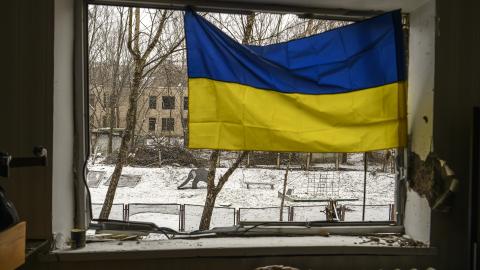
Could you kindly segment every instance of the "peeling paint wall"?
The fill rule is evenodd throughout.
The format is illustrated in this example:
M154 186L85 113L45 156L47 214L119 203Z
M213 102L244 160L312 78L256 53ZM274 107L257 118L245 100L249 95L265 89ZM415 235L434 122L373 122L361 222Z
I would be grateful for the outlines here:
M409 135L411 139L411 150L416 153L424 160L430 151L431 141L433 133L433 102L434 80L435 52L435 0L430 0L422 6L410 13L410 22L408 88L409 86L408 99ZM425 242L429 242L430 238L430 219L431 215L427 200L421 197L412 190L407 190L407 198L405 212L405 232L415 239Z

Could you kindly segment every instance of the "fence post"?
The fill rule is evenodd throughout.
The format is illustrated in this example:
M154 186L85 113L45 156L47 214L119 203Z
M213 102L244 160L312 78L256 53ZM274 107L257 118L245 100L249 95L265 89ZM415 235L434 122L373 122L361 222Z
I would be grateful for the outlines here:
M240 224L240 208L236 210L236 225Z
M335 170L338 171L340 166L340 154L338 153L334 154L336 155L335 162Z
M307 153L306 165L306 169L309 170L312 157L312 153Z
M179 221L179 231L183 232L184 230L185 232L185 206L184 204L180 204Z
M396 213L395 204L389 204L389 221L396 221Z
M125 221L129 221L129 204L124 204L123 207L123 220Z
M345 221L345 217L346 209L345 205L340 205L339 210L339 217L340 221Z
M235 226L236 220L236 210L237 209L233 208L233 226Z

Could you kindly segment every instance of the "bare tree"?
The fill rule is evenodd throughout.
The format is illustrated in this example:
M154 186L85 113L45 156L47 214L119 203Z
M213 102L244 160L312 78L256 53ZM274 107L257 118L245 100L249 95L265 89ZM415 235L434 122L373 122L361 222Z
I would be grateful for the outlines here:
M286 193L288 177L288 173L290 168L292 153L289 153L287 162L286 169L284 176L284 180L283 185L282 195L280 207L280 213L279 220L282 221L283 221L283 213L285 197Z
M216 198L218 194L221 190L223 186L228 180L231 174L237 169L239 165L242 161L247 155L249 151L244 151L240 153L232 166L228 169L226 173L221 176L219 180L217 185L215 187L215 176L217 164L219 156L219 150L213 150L210 157L209 162L209 170L207 180L207 193L200 223L199 228L201 230L205 230L209 229L210 225ZM247 15L246 22L243 28L244 35L242 40L242 44L248 44L252 36L255 19L255 13L250 13L252 14Z
M114 46L107 46L114 51L110 54L113 56L111 68L112 68L110 96L109 97L109 128L107 152L110 155L113 151L113 141L114 127L118 127L117 117L118 111L119 101L120 95L127 77L125 73L121 77L120 75L122 67L121 60L124 50L124 44L126 32L125 16L124 12L124 8L118 7L118 24L116 36L114 39L115 43Z
M137 112L138 100L143 81L150 73L155 71L160 64L171 54L178 48L183 41L183 36L168 43L166 40L171 40L171 37L161 39L170 46L166 47L164 43L158 44L163 33L168 27L168 21L173 14L173 11L146 10L145 13L150 19L150 24L145 23L146 19L141 19L141 10L138 8L128 8L127 43L127 49L133 60L133 72L130 89L129 98L129 104L126 119L126 126L124 130L118 155L114 171L111 177L109 186L100 215L100 219L107 219L110 213L118 184L123 167L126 163L130 145L137 122Z

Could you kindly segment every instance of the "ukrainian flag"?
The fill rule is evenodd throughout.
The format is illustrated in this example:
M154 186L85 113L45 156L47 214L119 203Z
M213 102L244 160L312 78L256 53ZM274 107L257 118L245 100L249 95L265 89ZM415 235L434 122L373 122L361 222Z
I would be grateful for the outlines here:
M238 43L192 10L185 13L185 26L188 60L189 108L189 148L309 152L360 152L406 146L406 95L401 17L400 11L391 12L366 20L309 37L266 46L247 46Z

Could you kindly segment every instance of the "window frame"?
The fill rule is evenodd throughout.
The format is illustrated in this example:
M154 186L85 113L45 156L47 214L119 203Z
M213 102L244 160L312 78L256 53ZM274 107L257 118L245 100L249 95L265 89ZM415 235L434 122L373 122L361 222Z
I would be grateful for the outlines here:
M143 2L119 0L84 0L75 2L75 27L76 43L75 56L75 78L76 100L75 105L83 108L83 110L76 110L76 121L75 126L81 130L84 136L79 138L76 147L82 150L77 155L77 168L80 168L84 175L86 169L85 165L88 158L90 145L89 136L90 131L88 114L89 110L88 69L88 5L106 5L127 6L143 8L171 9L176 10L185 10L188 6L184 4L172 5L171 2L160 0ZM397 164L399 165L396 177L395 186L395 204L397 208L396 222L395 226L403 226L404 207L406 192L405 185L407 177L406 170L407 160L406 149L398 149ZM232 9L215 7L204 4L204 7L198 9L199 11L218 12L237 13L242 14L243 11L251 12L253 10L258 11L276 13L305 14L305 10L299 7L293 7L271 6L259 4L255 4L256 8L252 7L250 4ZM85 180L81 177L77 177L78 185L85 185L85 189L77 189L76 208L76 224L80 224L79 229L83 223L86 228L92 219L88 210L90 203L86 195L88 193ZM354 21L378 14L376 13L367 12L363 15L343 15L339 18L336 14L338 12L326 12L326 9L308 9L308 11L321 14L314 17L317 19L331 19L350 20ZM175 109L176 96L164 96L173 98L173 108L164 108L163 95L162 97L162 109L167 110ZM361 222L364 224L348 226L354 234L358 226L369 226L368 222ZM325 223L324 226L338 226L338 223ZM173 123L173 132L175 128L175 123ZM387 229L392 226L384 226Z
M162 97L162 110L174 110L175 108L175 96L165 95L163 96Z
M156 110L157 108L157 99L158 97L154 95L150 95L148 98L149 109L151 109Z
M183 99L183 109L184 111L188 110L189 102L189 98L188 96L184 96Z
M148 132L155 132L156 130L157 122L157 118L155 117L149 117L148 120ZM153 129L152 126L152 122L153 124Z
M171 117L162 117L162 132L174 132L175 130L175 118ZM171 126L171 130L170 128Z

